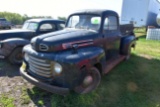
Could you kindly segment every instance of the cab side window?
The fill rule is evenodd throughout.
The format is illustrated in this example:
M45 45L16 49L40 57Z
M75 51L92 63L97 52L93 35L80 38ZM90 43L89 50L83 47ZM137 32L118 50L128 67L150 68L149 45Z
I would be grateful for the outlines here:
M66 24L61 23L59 24L57 24L59 30L60 30L64 29L65 25Z
M46 31L55 31L56 30L56 26L53 24L49 23L45 23L40 26L40 31L43 31L41 32Z
M113 16L108 16L110 17L106 17L104 23L103 29L106 30L117 30L118 26L117 22L118 24L117 17Z

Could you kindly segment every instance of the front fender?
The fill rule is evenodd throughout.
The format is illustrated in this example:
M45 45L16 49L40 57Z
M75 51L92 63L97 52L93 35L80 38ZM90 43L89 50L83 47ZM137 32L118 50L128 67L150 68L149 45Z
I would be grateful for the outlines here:
M25 46L23 50L24 52L36 57L38 57L50 60L58 62L67 63L78 64L79 62L83 62L85 60L89 60L91 63L93 60L93 59L97 61L99 61L105 57L104 51L103 48L99 47L85 47L77 49L75 53L74 50L70 49L70 50L61 51L57 52L50 52L46 53L42 52L38 52L32 49L31 46L32 45L28 45L26 46ZM81 63L80 65L82 65Z
M28 45L24 47L23 50L28 57L29 55L30 60L28 61L31 61L37 59L36 61L43 60L47 62L55 63L55 62L59 63L62 67L63 68L63 72L59 75L55 75L53 80L54 82L55 83L62 86L67 87L71 89L78 85L81 81L84 76L89 71L88 69L95 65L95 64L103 62L105 60L105 56L103 48L99 47L86 47L80 48L75 51L71 49L70 50L66 50L59 52L47 52L49 53L43 52L38 52L31 48L31 45ZM42 77L39 75L34 74L31 70L27 71L29 72L37 78L40 79L44 80L44 77ZM29 67L30 66L33 64L28 64L31 62L27 62Z
M0 55L3 55L4 57L8 57L13 50L17 47L23 46L29 44L30 42L30 41L25 39L19 38L15 38L11 39L6 39L2 41L0 41L1 46L0 51Z
M77 68L80 69L85 66L85 67L89 68L95 65L96 64L101 64L101 68L103 72L103 67L104 69L106 65L105 54L105 53L103 49L104 48L98 47L85 47L77 49L75 53L71 48L71 50L67 50L58 52L47 52L49 53L36 52L36 51L32 49L30 45L26 45L28 46L25 46L23 51L26 53L27 53L33 56L38 57L49 60L58 62L63 63L72 64L79 67Z

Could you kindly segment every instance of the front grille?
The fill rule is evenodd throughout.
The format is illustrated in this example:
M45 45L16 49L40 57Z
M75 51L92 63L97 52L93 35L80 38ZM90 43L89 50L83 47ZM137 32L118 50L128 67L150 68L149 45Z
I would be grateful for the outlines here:
M39 46L39 50L42 51L48 51L49 47L48 46L44 44L40 44Z
M43 77L50 78L51 76L51 69L52 71L51 66L51 62L46 60L37 58L32 56L29 56L29 68L30 72L32 72L37 75L39 75Z

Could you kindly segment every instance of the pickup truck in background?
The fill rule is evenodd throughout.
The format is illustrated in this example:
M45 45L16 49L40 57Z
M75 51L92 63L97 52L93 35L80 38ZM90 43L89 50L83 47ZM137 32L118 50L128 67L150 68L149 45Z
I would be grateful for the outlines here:
M53 32L58 30L62 30L64 28L65 24L65 22L60 20L48 19L30 19L25 22L22 28L23 29L18 29L6 30L0 31L0 58L3 59L7 58L12 64L21 64L23 59L22 49L25 45L30 43L31 38L36 37L34 36L40 35L46 33Z
M11 29L11 23L6 20L5 18L0 18L0 29Z
M130 58L131 48L136 46L136 39L133 33L133 25L127 25L119 26L119 19L118 15L115 11L109 10L96 10L84 10L76 12L70 15L66 23L66 28L60 31L50 33L35 37L31 40L31 44L26 46L23 48L24 56L24 61L20 69L21 75L27 80L38 87L39 87L50 92L55 93L62 95L68 94L70 90L74 90L75 92L83 94L90 92L96 88L99 84L101 80L101 75L107 73L115 66L122 61Z

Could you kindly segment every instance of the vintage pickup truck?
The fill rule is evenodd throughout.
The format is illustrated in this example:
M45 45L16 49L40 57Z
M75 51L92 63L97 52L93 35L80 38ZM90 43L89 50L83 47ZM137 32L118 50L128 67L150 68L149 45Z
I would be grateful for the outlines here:
M63 29L65 26L65 22L63 21L51 19L30 19L25 22L22 28L23 29L14 29L10 30L0 31L0 58L2 59L6 58L13 64L21 64L23 59L22 49L25 45L30 43L31 38L36 37L34 36L40 35L46 33L52 32Z
M117 13L113 11L109 10L81 10L83 11L78 11L70 15L66 23L66 28L60 31L55 32L46 34L36 37L31 40L31 44L26 46L23 48L24 56L24 61L20 69L21 75L27 80L38 87L39 87L50 92L59 94L64 95L70 92L70 90L74 90L76 92L81 94L90 92L96 88L99 84L101 79L101 74L105 74L109 72L112 68L125 59L129 59L132 46L135 47L136 43L136 39L133 32L133 26L127 25L119 26L119 18ZM122 34L120 30L123 30Z

